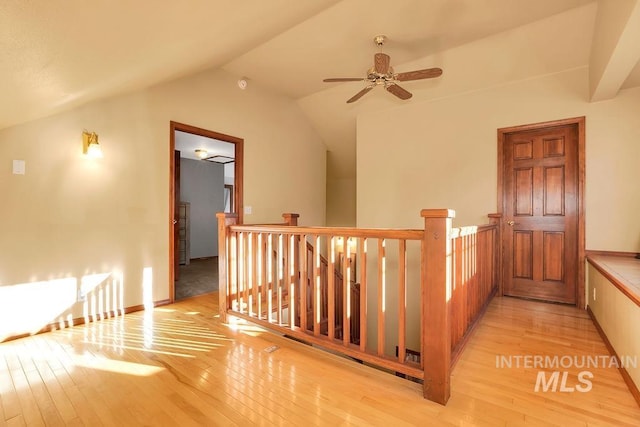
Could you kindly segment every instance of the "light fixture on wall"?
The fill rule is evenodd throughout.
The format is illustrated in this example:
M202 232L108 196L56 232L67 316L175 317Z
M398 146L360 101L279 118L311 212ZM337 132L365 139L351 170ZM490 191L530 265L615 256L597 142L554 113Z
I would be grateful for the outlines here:
M89 133L85 130L83 133L83 154L88 157L95 158L99 158L103 157L101 147L98 141L98 135L94 132Z
M232 157L231 157L223 155L216 155L203 159L208 161L223 164L232 163L236 160Z
M208 151L204 149L196 149L195 152L198 158L203 159L207 157L208 155Z

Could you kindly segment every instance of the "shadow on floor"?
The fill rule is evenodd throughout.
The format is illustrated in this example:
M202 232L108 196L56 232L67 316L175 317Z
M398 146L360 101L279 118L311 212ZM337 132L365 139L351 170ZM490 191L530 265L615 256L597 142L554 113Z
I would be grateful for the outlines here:
M175 299L179 300L219 290L218 289L218 257L213 257L204 259L191 260L189 265L180 265L179 279L175 284Z

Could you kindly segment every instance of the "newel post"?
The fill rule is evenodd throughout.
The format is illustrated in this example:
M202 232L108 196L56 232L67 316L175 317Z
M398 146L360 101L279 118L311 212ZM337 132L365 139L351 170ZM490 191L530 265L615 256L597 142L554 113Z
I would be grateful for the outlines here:
M452 278L452 243L451 238L452 220L455 216L455 211L447 209L429 209L421 211L421 216L425 218L424 234L421 246L421 328L422 338L421 361L424 371L423 395L427 399L445 405L450 397L451 339L450 324L450 312L449 301L451 296Z
M283 213L282 216L284 219L284 223L289 226L297 226L298 224L298 219L300 215L296 213Z
M219 281L219 291L218 295L219 301L219 313L221 322L227 323L227 313L228 303L227 299L228 279L229 258L228 235L228 226L238 224L238 213L217 213L218 225L218 259ZM235 266L230 267L235 269Z
M300 283L302 283L300 272L300 264L305 261L300 258L301 254L300 249L300 236L294 236L291 240L290 255L293 262L293 266L289 279L291 283L295 283L295 289L291 295L289 295L291 305L291 301L293 301L294 310L289 313L295 318L291 319L291 323L300 326L300 307L301 301L300 297L301 289ZM284 224L287 226L296 227L298 224L298 219L300 215L296 213L283 213ZM306 256L306 252L302 252L302 256Z

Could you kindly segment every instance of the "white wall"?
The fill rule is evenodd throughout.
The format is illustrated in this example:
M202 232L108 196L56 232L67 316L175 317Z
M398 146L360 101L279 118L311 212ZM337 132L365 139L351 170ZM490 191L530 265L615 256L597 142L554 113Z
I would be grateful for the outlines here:
M2 296L11 299L11 305L27 313L39 311L40 292L27 293L28 283L41 281L46 286L58 286L56 279L69 279L64 299L49 311L44 323L57 319L57 314L74 317L83 316L84 304L76 303L73 289L89 278L104 278L97 286L123 291L117 295L124 307L168 299L169 293L169 122L173 120L243 138L245 142L244 203L253 207L254 215L245 217L247 221L272 222L280 220L283 212L298 212L302 224L323 225L325 213L325 147L293 101L255 86L241 92L236 85L237 77L217 69L127 95L89 104L81 108L0 131L0 190L5 208L0 211L3 230L0 243L0 286L12 290ZM82 129L98 132L105 157L94 162L81 156ZM12 175L12 159L26 160L26 175ZM18 322L12 322L16 333L23 329ZM0 323L10 321L0 312Z
M190 202L190 259L218 256L218 227L216 213L224 211L225 204L224 197L224 165L206 161L181 158L180 163L180 202Z

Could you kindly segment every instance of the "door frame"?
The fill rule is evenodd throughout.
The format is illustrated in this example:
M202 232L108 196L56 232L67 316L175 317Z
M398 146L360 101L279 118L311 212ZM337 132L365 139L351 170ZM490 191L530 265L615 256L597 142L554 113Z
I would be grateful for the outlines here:
M238 214L238 222L242 225L243 217L243 184L244 140L240 138L170 120L169 157L169 268L169 299L172 304L175 300L175 279L174 272L175 254L174 221L176 213L175 210L175 188L174 184L176 168L174 156L175 146L175 132L179 131L210 138L234 144L235 155L234 176L234 212Z
M524 131L539 130L550 127L573 125L577 126L578 134L578 163L577 167L578 175L577 179L578 185L577 203L578 227L577 234L578 254L577 258L578 262L576 284L576 306L582 309L586 309L585 281L585 212L584 199L586 167L585 154L585 116L516 126L498 129L497 134L498 139L497 188L498 211L503 214L506 210L506 198L504 194L504 167L503 154L505 141L507 134ZM499 291L500 295L504 295L503 282L504 265L503 260L505 254L501 254L500 263L500 270ZM506 237L504 217L500 221L500 228L502 239ZM504 247L502 240L500 245Z

